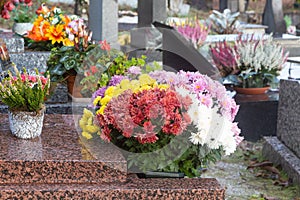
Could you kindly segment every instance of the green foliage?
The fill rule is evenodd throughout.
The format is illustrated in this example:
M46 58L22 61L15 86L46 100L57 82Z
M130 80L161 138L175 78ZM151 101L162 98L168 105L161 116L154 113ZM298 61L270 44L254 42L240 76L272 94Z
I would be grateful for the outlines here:
M38 71L36 68L36 75L28 75L25 68L23 70L23 75L18 71L16 67L14 67L16 76L13 76L11 72L8 72L9 76L1 81L0 86L0 97L1 101L7 105L11 111L16 111L14 110L21 111L38 112L44 108L44 102L49 90L50 84L50 78L47 74L47 78L38 75Z
M50 56L47 62L48 70L51 76L51 81L61 81L65 78L64 77L75 73L75 75L78 74L83 74L84 70L83 67L83 61L89 51L96 47L94 46L96 45L89 45L88 49L85 51L77 51L75 47L73 46L63 46L60 48L52 48Z
M174 172L181 172L190 177L199 177L201 174L201 169L207 166L211 162L215 162L221 159L221 155L222 149L210 149L206 146L194 145L188 140L192 126L191 126L182 134L177 136L164 134L161 130L157 135L159 139L154 143L141 144L133 138L126 138L116 130L111 134L112 140L110 141L125 151L125 155L128 161L128 168L141 170L142 172L151 171Z

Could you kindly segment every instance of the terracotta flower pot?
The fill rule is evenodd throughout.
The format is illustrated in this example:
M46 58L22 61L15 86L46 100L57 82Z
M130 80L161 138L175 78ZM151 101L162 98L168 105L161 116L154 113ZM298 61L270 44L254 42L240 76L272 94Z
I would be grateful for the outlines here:
M268 86L269 87L255 88L248 88L234 87L234 89L237 93L244 94L252 95L265 94L270 87Z

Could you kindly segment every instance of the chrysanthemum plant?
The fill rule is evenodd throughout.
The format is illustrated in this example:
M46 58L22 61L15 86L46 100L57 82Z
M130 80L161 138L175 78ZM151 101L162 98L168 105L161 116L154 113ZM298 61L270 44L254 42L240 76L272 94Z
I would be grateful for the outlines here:
M96 112L93 125L90 121L91 113L87 113L80 121L80 125L88 124L92 131L86 125L82 135L88 138L94 137L88 131L97 133L102 140L113 144L122 149L128 161L128 168L145 172L149 171L182 172L189 177L195 177L201 175L201 169L210 162L219 160L223 154L228 155L234 151L242 139L239 135L240 130L233 121L238 109L234 100L226 94L226 89L219 83L199 73L185 72L181 71L177 73L162 71L155 71L148 74L137 73L133 76L113 76L110 85L97 91L93 103ZM99 130L90 126L99 126Z
M47 76L39 75L37 68L35 71L36 74L31 75L27 73L26 69L24 68L21 74L18 69L14 65L14 75L8 70L8 77L3 79L0 84L0 100L9 107L9 110L14 111L23 111L34 112L38 113L44 109L44 104L45 100L49 93L50 83L50 77L48 73Z

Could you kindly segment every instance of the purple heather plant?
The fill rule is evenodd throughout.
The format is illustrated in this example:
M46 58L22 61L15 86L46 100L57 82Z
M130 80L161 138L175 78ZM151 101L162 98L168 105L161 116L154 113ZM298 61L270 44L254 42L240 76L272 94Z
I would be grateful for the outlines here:
M220 72L221 76L224 77L225 77L231 74L236 74L240 71L237 68L237 64L236 60L237 56L236 51L236 45L231 45L225 41L220 41L222 42L219 42L214 45L210 45L210 52L214 63Z
M197 19L187 19L186 22L175 26L178 32L187 39L192 42L196 49L197 48L198 49L203 43L205 41L210 30L210 28L204 24L202 23Z

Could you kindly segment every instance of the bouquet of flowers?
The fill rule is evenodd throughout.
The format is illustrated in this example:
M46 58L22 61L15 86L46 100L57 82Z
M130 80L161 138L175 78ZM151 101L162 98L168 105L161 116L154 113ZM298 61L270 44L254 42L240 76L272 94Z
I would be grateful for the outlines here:
M205 167L210 161L217 161L224 154L228 155L233 152L242 139L239 135L240 130L233 121L238 111L238 107L233 99L226 95L225 87L208 77L197 72L180 72L176 73L163 71L155 71L148 74L135 73L130 76L113 76L108 87L101 88L94 94L95 118L91 124L91 113L88 113L89 117L84 116L80 122L81 127L90 126L85 128L83 135L88 138L93 137L87 131L98 133L103 140L114 144L123 150L128 160L128 166L144 171L184 172L186 176L193 177L201 175L201 167Z
M33 5L32 0L4 0L3 3L4 3L3 7L1 6L0 5L1 11L1 17L5 19L10 19L12 14L14 22L23 23L32 22L34 18L33 16L33 12L31 9L32 3Z
M8 74L9 76L1 81L0 86L0 99L4 104L8 105L10 111L23 111L34 112L39 113L44 107L44 103L45 99L48 94L50 86L50 78L48 74L46 77L39 75L37 68L36 70L36 74L32 75L28 74L24 68L22 75L14 65L15 73L15 77L9 70Z
M69 46L74 46L73 42L71 41L71 37L68 37L68 33L67 28L72 19L66 15L63 14L60 8L54 7L50 9L43 3L36 12L38 16L33 23L34 25L31 31L29 31L26 37L31 39L29 47L32 48L41 48L44 50L50 50L54 47Z
M67 24L65 28L65 32L59 40L63 42L63 47L56 47L51 49L51 54L47 62L48 69L51 75L51 79L54 81L60 81L66 77L70 75L84 74L84 67L83 63L89 51L95 48L98 44L93 44L91 41L92 34L87 28L82 18L78 18L71 21Z

